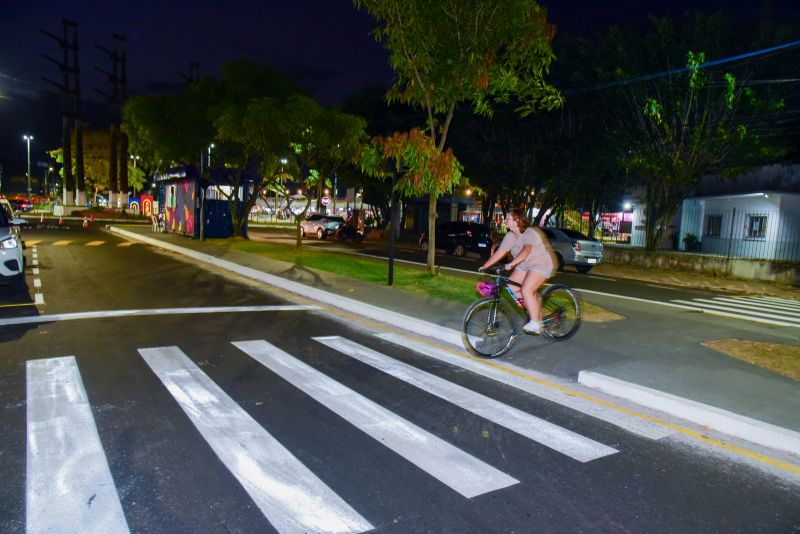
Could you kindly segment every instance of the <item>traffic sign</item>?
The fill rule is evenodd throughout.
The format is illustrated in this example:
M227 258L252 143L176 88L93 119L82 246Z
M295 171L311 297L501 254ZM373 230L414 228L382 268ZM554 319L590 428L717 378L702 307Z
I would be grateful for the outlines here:
M321 203L323 206L327 206L330 202L330 197L326 195L321 198Z

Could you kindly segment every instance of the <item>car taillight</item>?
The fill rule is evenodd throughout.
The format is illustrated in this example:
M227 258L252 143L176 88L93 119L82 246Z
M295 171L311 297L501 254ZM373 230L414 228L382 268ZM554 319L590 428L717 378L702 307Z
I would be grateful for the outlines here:
M572 245L575 252L581 252L581 248L580 243L576 242L575 241Z

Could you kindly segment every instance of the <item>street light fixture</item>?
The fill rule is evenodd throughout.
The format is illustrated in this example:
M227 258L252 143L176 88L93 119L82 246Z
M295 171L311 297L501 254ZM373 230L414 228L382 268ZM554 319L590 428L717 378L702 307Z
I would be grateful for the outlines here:
M31 199L31 187L30 180L31 174L30 151L30 142L35 138L31 135L23 135L23 140L25 140L27 144L27 199L28 205L30 205Z
M211 143L208 148L208 167L210 170L211 166L211 154L212 148L215 148L215 144L213 143Z

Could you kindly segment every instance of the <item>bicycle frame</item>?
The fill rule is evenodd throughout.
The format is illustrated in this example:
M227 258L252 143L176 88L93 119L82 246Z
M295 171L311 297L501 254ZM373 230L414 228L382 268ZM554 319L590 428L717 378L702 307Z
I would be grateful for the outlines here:
M500 275L500 269L496 269L493 273L487 273L492 275L494 279L494 289L490 295L485 296L494 298L495 302L490 311L490 319L493 323L496 319L497 306L503 297L503 291L518 307L522 309L525 315L526 322L531 319L524 304L524 297L517 297L513 290L510 286L516 286L521 288L521 284L512 280L508 277ZM541 320L544 327L560 318L560 311L557 310L547 315L542 315ZM550 284L543 284L537 291L540 297L543 289Z

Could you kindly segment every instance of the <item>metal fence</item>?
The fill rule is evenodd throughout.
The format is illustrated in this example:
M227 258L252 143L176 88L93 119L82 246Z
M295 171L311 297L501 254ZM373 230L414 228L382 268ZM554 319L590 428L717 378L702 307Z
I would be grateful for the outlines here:
M741 207L722 210L712 210L702 207L683 209L679 239L679 249L736 258L758 259L784 261L800 261L800 213L776 210L750 209Z

